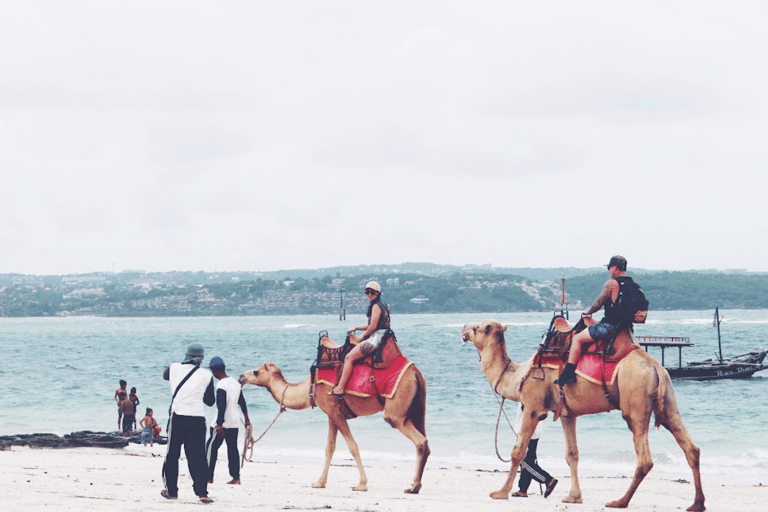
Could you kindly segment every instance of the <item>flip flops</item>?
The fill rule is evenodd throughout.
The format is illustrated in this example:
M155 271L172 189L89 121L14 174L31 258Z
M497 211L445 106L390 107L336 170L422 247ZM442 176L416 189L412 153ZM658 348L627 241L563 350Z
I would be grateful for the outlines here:
M211 504L215 501L213 499L207 496L203 496L199 497L200 504Z
M521 497L526 498L528 497L527 493L523 493L522 491L518 491L511 494L511 497Z
M173 500L175 500L179 498L175 495L172 495L165 489L161 491L160 495L166 499Z
M552 493L558 482L558 480L553 477L552 477L549 483L547 484L546 489L544 494L544 498L546 498Z

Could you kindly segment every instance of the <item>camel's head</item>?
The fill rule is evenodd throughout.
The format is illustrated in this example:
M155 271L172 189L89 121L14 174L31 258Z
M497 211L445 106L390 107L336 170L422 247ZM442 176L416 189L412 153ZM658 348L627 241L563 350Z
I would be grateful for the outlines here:
M264 363L256 368L245 372L238 379L239 383L243 386L247 384L250 384L263 387L267 387L269 382L271 381L274 375L281 374L280 369L273 363Z
M503 334L508 327L494 320L486 320L480 323L468 323L463 327L461 335L464 342L471 341L481 351L489 340L495 340L502 336L503 340Z

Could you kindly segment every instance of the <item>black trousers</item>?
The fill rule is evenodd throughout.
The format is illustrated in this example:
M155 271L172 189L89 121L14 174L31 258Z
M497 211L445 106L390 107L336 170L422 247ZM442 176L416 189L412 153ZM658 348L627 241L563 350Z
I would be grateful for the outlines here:
M163 478L165 487L170 495L178 496L178 485L179 459L183 444L195 495L199 497L207 497L207 465L205 449L206 431L206 423L204 417L178 415L174 413L167 429L168 444L167 452L163 468Z
M530 484L532 479L545 484L551 479L551 475L545 471L536 464L537 455L536 455L538 439L531 439L529 442L527 454L521 466L521 470L519 482L519 490L526 493Z
M208 479L213 481L214 472L219 448L226 439L227 449L229 474L234 479L240 479L240 458L237 446L238 438L238 428L225 428L223 437L217 437L215 429L212 428L210 437L207 444Z

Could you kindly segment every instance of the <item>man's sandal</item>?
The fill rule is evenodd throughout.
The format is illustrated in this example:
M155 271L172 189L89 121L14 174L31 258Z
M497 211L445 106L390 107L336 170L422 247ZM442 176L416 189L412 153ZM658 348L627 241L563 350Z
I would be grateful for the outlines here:
M211 498L206 496L202 497L199 497L199 499L200 503L205 504L211 504L215 501Z
M179 498L175 495L172 495L165 489L161 491L160 495L166 499L173 500L175 500Z

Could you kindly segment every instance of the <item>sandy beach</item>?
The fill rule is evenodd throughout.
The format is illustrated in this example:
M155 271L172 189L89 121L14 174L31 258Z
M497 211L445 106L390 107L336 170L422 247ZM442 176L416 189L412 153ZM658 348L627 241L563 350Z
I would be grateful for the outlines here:
M565 504L561 501L568 491L571 481L563 475L555 475L561 481L551 496L545 500L538 492L538 484L532 484L528 498L511 498L507 501L493 501L487 494L503 485L505 474L459 468L427 467L420 495L406 495L402 493L412 478L411 468L367 467L369 491L355 492L351 490L358 477L356 468L343 462L332 466L328 486L324 489L310 488L321 472L321 464L260 461L246 462L242 472L243 486L225 485L228 478L225 461L221 460L217 468L217 481L209 486L209 494L216 502L211 505L200 505L193 494L185 460L181 465L179 500L169 501L159 496L162 488L161 470L165 448L157 446L153 449L133 445L125 449L81 448L56 450L19 447L0 452L0 484L5 491L2 506L3 511L60 510L142 510L146 511L197 510L204 506L221 510L279 510L418 511L429 510L450 511L483 510L560 511L564 510L585 511L605 510L604 504L621 496L630 482L625 478L581 478L584 504ZM693 503L693 487L690 483L656 479L650 476L643 482L628 509L640 512L683 510ZM764 511L768 496L768 486L708 485L704 482L708 510Z

